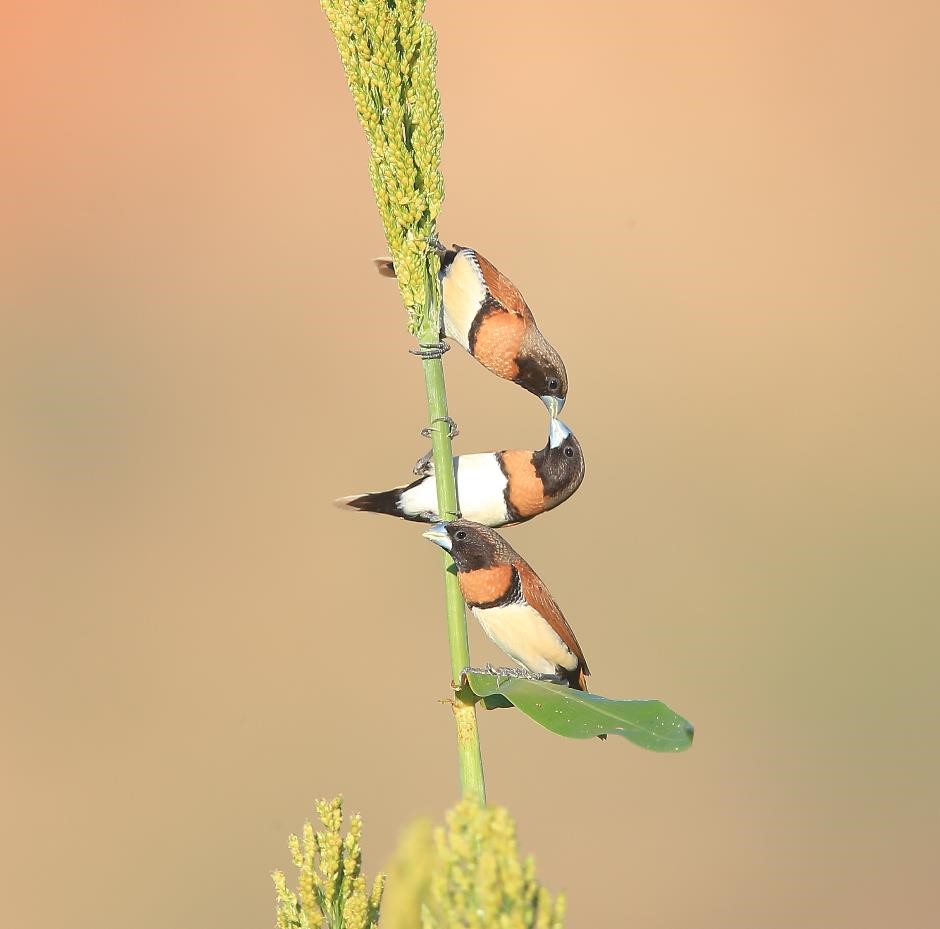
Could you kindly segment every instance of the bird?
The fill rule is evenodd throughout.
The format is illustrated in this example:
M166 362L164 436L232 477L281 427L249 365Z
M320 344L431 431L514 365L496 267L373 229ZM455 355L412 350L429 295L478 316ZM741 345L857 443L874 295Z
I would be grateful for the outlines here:
M437 242L441 254L442 324L441 338L447 337L459 344L484 366L498 376L516 383L540 398L554 418L560 414L565 403L568 387L567 373L560 355L539 330L532 313L518 288L490 262L473 248L456 245L447 250ZM379 258L374 261L381 275L395 277L394 262L389 258Z
M528 520L566 501L581 485L584 475L584 462L580 444L568 427L559 419L551 419L546 447L536 451L516 449L456 456L453 460L457 485L458 505L463 516L489 527L511 526ZM433 461L426 455L415 468L417 479L407 485L384 491L343 497L335 501L338 506L368 512L386 514L413 521L434 523L440 519Z
M567 685L576 690L588 692L586 680L590 673L582 649L561 610L539 577L524 559L493 529L466 519L439 523L424 532L424 536L450 553L454 561L462 594L485 633L501 650L528 672L525 676Z

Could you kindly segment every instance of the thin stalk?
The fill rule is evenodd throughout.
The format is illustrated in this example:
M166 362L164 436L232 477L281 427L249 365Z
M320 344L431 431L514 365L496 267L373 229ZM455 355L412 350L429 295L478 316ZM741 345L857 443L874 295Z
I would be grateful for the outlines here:
M446 421L448 410L442 358L425 358L423 362L427 397L439 514L446 521L459 516L449 425ZM466 686L456 692L452 705L455 719L462 796L483 806L486 802L482 760L475 706L476 698ZM444 585L452 680L459 685L462 670L470 664L465 603L461 593L452 557L444 551ZM437 341L436 333L428 342Z
M437 61L435 32L423 17L426 0L320 0L339 51L360 122L370 143L370 177L409 321L409 330L426 344L438 342L441 296L437 278L436 223L444 196L440 159L444 130L435 78ZM425 359L424 368L438 499L438 511L445 520L458 514L449 427L443 420L448 414L442 361L438 358ZM453 700L463 797L485 804L482 764L473 693L461 687ZM451 559L445 554L445 588L452 677L458 685L462 669L469 664L465 608Z

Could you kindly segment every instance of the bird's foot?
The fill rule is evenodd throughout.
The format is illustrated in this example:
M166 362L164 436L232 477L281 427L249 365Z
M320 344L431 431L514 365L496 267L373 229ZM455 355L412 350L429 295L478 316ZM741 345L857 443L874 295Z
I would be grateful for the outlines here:
M443 354L450 350L450 345L442 341L436 342L421 342L416 349L409 349L409 353L417 356L425 360L430 360L442 358Z
M497 676L506 676L507 672L511 673L513 669L505 668L499 668L493 667L490 663L486 663L483 667L476 667L468 666L463 668L460 675L460 680L463 681L469 673Z
M459 428L456 422L449 416L444 417L438 417L432 420L430 425L421 430L421 435L426 438L431 438L435 424L440 422L448 424L448 435L451 440L459 436Z
M483 668L465 668L463 674L469 671L504 678L510 678L557 683L562 682L563 678L559 675L545 674L536 674L522 668L508 667L495 667L488 662Z
M567 682L562 674L542 674L531 672L523 668L492 668L487 672L502 677L507 677L538 682L544 682L558 684L563 684Z
M428 452L417 461L413 469L413 474L417 476L426 476L433 472L433 465L432 461L433 455L433 449Z
M432 249L442 255L446 252L446 248L442 243L437 234L436 233L428 237L425 240Z
M539 674L531 672L524 668L506 667L495 667L487 662L482 668L466 667L461 671L460 678L462 682L468 673L482 674L496 677L498 682L502 679L519 679L563 685L567 683L563 675L559 674ZM455 690L460 688L454 686Z
M492 674L497 671L489 664L487 664L481 668L479 667L468 666L464 667L461 672L461 678L462 678L471 673L480 674Z

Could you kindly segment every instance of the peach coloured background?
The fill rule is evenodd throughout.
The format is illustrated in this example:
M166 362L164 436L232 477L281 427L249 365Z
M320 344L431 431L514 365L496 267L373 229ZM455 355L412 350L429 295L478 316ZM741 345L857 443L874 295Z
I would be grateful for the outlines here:
M512 531L511 539L548 582L582 640L600 693L664 698L698 725L695 749L676 758L552 738L508 711L481 719L490 799L510 806L547 885L569 893L571 927L924 926L937 911L940 556L940 117L940 14L935 3L762 2L432 3L446 123L444 239L473 243L520 284L545 331L565 355L572 385L565 417L584 443L589 477L562 510ZM378 870L410 816L443 813L456 791L446 652L437 554L412 525L335 511L332 497L394 483L425 450L422 381L393 286L373 274L369 259L385 250L366 175L366 148L321 11L312 0L280 2L3 2L0 32L0 507L3 741L0 924L13 927L271 926L270 868L287 864L285 841L321 796L341 791L365 817L367 870ZM446 364L460 451L542 444L546 420L540 404L452 351ZM499 657L473 626L471 647L480 661Z

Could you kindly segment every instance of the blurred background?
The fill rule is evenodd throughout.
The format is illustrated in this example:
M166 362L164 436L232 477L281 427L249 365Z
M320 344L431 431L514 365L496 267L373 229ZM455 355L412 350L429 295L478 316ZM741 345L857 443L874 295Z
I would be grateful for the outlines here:
M473 244L514 279L567 363L572 388L564 416L584 445L589 477L567 506L506 534L543 576L579 634L601 694L662 698L697 724L696 746L684 756L649 755L624 742L563 742L507 710L480 718L490 800L509 807L548 887L569 894L570 926L759 927L924 925L940 904L937 717L940 524L940 13L935 3L761 2L475 3L470 7L432 1L446 129L443 240ZM366 868L379 870L411 816L441 816L457 795L438 557L415 525L333 509L333 497L403 482L425 448L423 383L395 286L375 274L369 259L386 251L366 172L367 152L326 22L315 2L6 2L0 30L0 510L3 734L0 923L12 927L272 926L271 868L288 865L285 838L311 813L314 798L341 792L366 819ZM541 404L453 351L445 360L459 452L542 445L547 421ZM500 658L472 623L470 648L479 662Z

